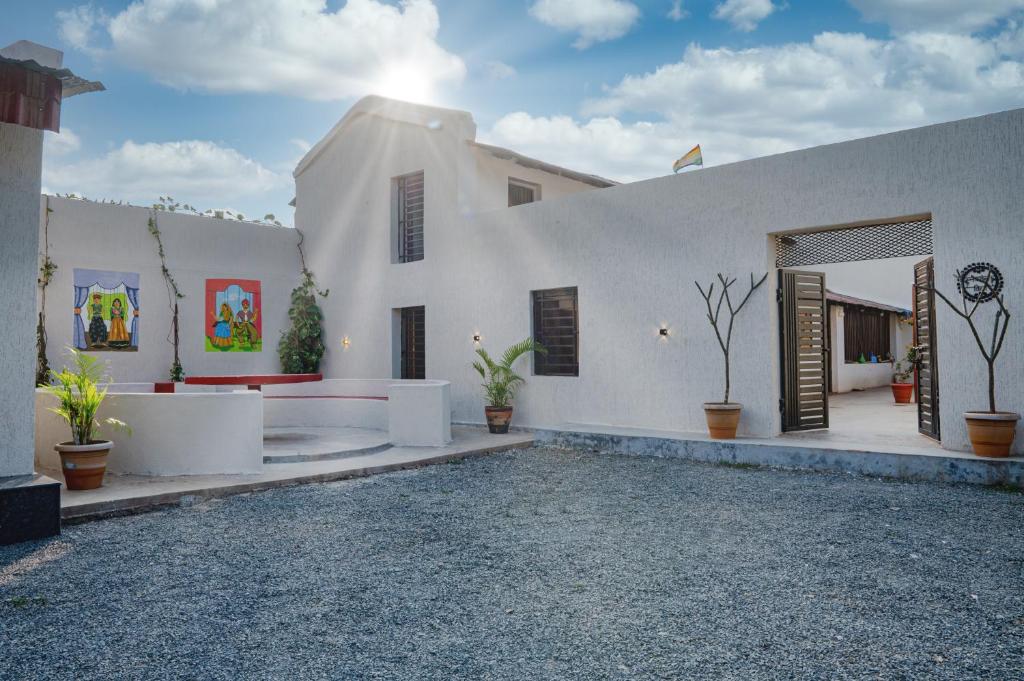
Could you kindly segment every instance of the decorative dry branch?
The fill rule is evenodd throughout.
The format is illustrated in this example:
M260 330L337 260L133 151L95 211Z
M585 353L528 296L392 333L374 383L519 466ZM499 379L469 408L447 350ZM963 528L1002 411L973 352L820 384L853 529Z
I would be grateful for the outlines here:
M994 318L991 338L986 345L976 324L975 315L984 299L978 295L974 301L969 301L966 287L961 287L961 307L957 305L935 287L929 288L956 314L967 322L978 347L987 365L989 412L996 413L995 388L995 362L1003 346L1011 314L1005 304L1004 296L1000 294L993 297L998 307ZM991 272L989 272L981 289L986 290L991 283ZM957 272L958 279L961 272Z
M174 353L173 361L170 371L170 377L172 381L179 382L184 380L184 370L180 361L179 348L179 316L178 301L186 296L180 292L176 281L167 266L165 252L160 231L157 222L157 214L158 208L154 207L150 211L150 216L148 220L148 228L158 244L158 253L161 263L161 269L168 295L169 309L172 316L171 329L166 340L173 345Z
M756 283L752 272L750 276L750 288L738 305L734 305L729 289L736 282L735 278L731 279L718 272L717 277L721 286L716 305L712 305L712 300L715 288L715 281L709 285L706 292L701 286L699 282L694 282L706 304L707 310L707 318L713 329L724 357L725 381L724 399L723 403L728 404L730 392L730 350L735 318L747 303L752 295L764 282L768 276L767 271ZM729 313L728 325L724 337L719 323L721 317L723 302Z

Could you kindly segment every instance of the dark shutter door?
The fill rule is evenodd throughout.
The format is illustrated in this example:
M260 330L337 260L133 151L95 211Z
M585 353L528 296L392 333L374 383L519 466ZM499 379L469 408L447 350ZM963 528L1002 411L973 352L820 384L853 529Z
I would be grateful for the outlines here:
M825 274L821 273L779 270L779 287L783 397L782 405L784 431L795 431L828 428L828 368L829 356L826 313Z
M425 309L422 305L417 307L402 308L401 313L401 379L425 379Z
M939 387L937 369L934 302L934 259L930 258L915 265L914 302L914 344L919 347L919 361L916 373L916 387L918 406L918 424L919 432L937 440L940 438L939 407Z

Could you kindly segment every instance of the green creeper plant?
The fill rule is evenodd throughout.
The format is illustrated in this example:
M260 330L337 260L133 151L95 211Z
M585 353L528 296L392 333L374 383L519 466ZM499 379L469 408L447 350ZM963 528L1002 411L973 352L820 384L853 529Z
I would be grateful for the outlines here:
M46 299L47 289L58 267L49 255L48 227L51 214L53 210L50 206L49 198L47 195L45 205L42 261L39 270L39 276L37 282L40 289L40 304L36 332L37 353L36 384L46 383L50 375L50 368L47 356L47 336L45 323L46 315Z
M186 297L180 291L176 281L167 266L165 252L160 231L157 222L157 211L164 209L157 207L162 204L155 204L148 220L148 229L157 242L158 252L161 263L161 269L168 295L169 308L172 315L171 330L167 340L172 344L174 351L173 361L169 372L171 381L176 382L182 382L186 376L180 360L179 349L180 344L179 335L179 314L178 301Z
M288 314L291 326L283 332L278 347L278 352L283 372L288 374L309 373L317 373L326 348L323 339L323 313L317 302L317 296L326 297L330 290L321 291L316 286L314 275L307 267L302 246L305 237L300 230L296 230L299 235L298 248L302 265L302 282L291 292L291 302Z
M547 349L531 338L527 338L506 349L499 361L495 361L483 347L475 350L481 361L474 361L473 366L484 381L482 385L488 407L504 408L509 406L519 388L526 381L515 372L512 367L521 357L531 352L547 353Z
M103 377L99 360L73 348L67 348L75 364L73 369L66 367L59 372L51 370L51 381L47 383L40 383L39 387L58 399L59 405L49 409L64 420L70 426L74 445L83 445L93 442L93 433L104 424L121 431L131 433L130 428L122 421L112 418L106 418L102 423L95 417L106 396L107 386L99 387Z

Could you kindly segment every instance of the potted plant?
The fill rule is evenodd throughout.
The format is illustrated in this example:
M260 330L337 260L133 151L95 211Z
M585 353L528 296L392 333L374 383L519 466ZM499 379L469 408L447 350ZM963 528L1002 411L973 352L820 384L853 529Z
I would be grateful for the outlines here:
M913 380L913 376L918 360L917 354L918 350L917 346L908 345L907 352L903 360L895 362L891 388L893 395L896 404L910 404L915 386Z
M714 331L724 358L725 383L724 398L722 402L707 402L703 405L710 436L714 439L731 439L735 438L742 407L740 403L730 402L730 349L735 317L749 300L754 291L762 285L767 277L767 273L755 284L754 275L750 274L750 289L737 305L733 304L729 289L736 281L720 274L716 275L721 285L716 305L712 305L715 283L711 283L706 292L697 281L695 283L707 306L707 317ZM724 302L729 314L728 325L724 334L719 324Z
M995 362L1003 346L1010 317L1002 295L1003 281L999 269L988 263L975 263L955 273L961 300L959 307L936 288L930 288L956 314L965 320L987 365L988 387L988 411L969 411L964 414L969 437L975 454L986 457L1007 457L1011 449L1020 415L1015 412L997 411L995 396ZM992 331L988 341L983 340L975 321L975 315L982 305L995 300L997 306Z
M66 485L69 490L86 490L101 487L106 468L107 456L114 443L108 440L93 439L93 435L101 425L95 415L106 397L107 387L98 387L102 377L98 359L69 347L75 365L73 370L66 367L59 372L51 371L52 384L39 384L43 389L58 400L59 406L49 409L59 416L71 427L72 440L55 445L55 450L59 452ZM123 421L108 417L104 423L119 430L131 432Z
M547 350L530 337L507 348L498 362L491 358L485 349L477 348L476 353L482 361L474 361L473 366L484 381L482 385L486 399L485 414L489 431L496 434L507 433L513 412L512 402L519 387L526 381L513 371L513 365L523 356L531 352L546 354Z

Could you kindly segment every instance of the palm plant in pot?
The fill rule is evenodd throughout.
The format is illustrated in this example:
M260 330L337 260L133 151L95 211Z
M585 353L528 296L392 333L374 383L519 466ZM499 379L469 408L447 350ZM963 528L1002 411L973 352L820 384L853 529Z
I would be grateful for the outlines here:
M108 440L94 439L94 435L102 425L96 415L106 396L107 386L98 386L102 380L102 373L98 359L69 347L74 365L73 369L66 367L59 372L51 371L51 384L40 384L41 388L57 399L59 405L50 409L64 420L71 428L72 440L54 445L60 455L64 477L68 490L86 490L100 488L105 473L108 453L114 444ZM121 431L130 432L128 426L118 419L106 418L103 423Z
M710 436L714 439L731 439L735 437L742 408L741 404L730 401L730 354L735 318L749 300L752 294L763 284L767 277L767 273L756 283L753 274L750 275L750 288L738 304L734 304L729 289L737 281L719 273L717 277L721 286L716 304L712 304L715 288L715 281L709 285L706 292L699 282L694 282L707 306L707 318L713 329L724 358L725 385L723 402L707 402L703 405ZM723 304L730 314L724 333L720 325Z
M476 348L476 354L480 357L480 361L474 361L473 366L484 381L482 385L486 399L485 414L489 431L496 434L507 433L513 412L512 402L516 393L525 380L513 370L514 364L521 358L532 351L546 354L547 350L539 343L529 337L506 349L499 361L495 361L484 348Z
M976 455L987 457L1008 457L1014 440L1016 427L1020 417L1018 413L997 410L995 395L995 362L1003 346L1010 318L1002 293L1003 285L1002 275L996 267L988 263L975 263L955 273L961 300L958 306L936 288L930 288L958 316L967 322L977 346L987 364L988 390L988 410L969 411L964 414L969 438ZM994 301L998 305L993 320L991 335L984 339L978 328L975 316L983 304Z

